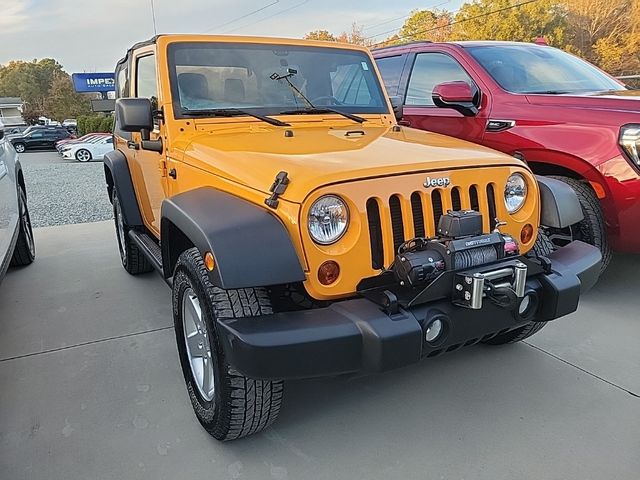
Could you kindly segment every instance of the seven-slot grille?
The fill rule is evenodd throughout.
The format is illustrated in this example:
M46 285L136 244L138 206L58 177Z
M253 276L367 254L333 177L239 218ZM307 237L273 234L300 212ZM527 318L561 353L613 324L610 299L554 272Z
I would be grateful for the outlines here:
M436 230L440 217L447 211L452 210L456 211L470 209L478 211L483 214L483 232L487 233L495 228L496 208L494 186L489 183L485 186L473 185L467 189L459 187L412 192L409 196L395 194L386 199L368 198L366 205L371 251L372 267L378 270L390 265L400 245L406 240L417 237L432 238L436 236Z

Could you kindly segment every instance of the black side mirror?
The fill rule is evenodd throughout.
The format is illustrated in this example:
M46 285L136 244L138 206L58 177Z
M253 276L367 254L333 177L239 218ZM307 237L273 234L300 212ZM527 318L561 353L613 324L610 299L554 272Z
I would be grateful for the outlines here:
M115 121L118 129L128 132L139 132L141 135L141 148L147 150L162 153L162 143L161 139L155 140L150 140L150 133L154 128L152 104L148 98L121 98L116 100L115 105Z
M390 100L396 120L399 121L402 119L403 115L403 106L402 97L398 96L392 96L391 95Z
M146 98L121 98L115 101L115 114L119 129L128 132L140 132L144 130L150 131L153 130L153 121L152 108L150 100Z

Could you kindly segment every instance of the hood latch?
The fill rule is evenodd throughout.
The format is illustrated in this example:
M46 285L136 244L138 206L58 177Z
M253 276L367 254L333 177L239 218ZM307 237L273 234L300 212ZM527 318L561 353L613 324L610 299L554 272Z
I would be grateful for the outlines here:
M271 208L275 209L278 204L278 197L284 193L290 181L288 177L288 173L284 171L280 171L276 176L274 181L270 188L271 196L265 200L265 204Z

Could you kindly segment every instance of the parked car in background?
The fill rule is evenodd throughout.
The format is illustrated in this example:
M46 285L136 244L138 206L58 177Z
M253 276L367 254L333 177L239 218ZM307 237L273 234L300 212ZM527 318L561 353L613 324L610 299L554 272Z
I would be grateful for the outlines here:
M66 119L62 121L62 126L66 127L70 127L77 128L77 120L75 119Z
M81 162L87 162L93 160L102 160L105 154L114 149L112 135L107 136L103 135L102 137L92 138L86 141L80 142L72 142L63 147L61 153L63 158L68 159L74 159Z
M610 261L612 250L640 253L640 156L640 91L634 91L589 63L555 48L528 43L486 42L416 43L376 50L374 54L390 95L395 96L402 107L402 123L417 128L450 135L484 145L524 159L535 173L554 177L572 186L579 197L584 215L583 221L568 228L548 232L558 246L577 239L593 244L603 252L603 270Z
M10 142L4 137L3 126L0 122L0 283L3 279L9 265L27 265L33 262L35 255L35 246L28 209L26 190L23 175L16 151L10 146Z
M47 127L41 128L28 129L21 134L9 137L9 140L13 145L19 154L27 150L34 149L51 149L55 148L55 143L60 140L73 137L72 135L65 127Z
M61 140L55 143L55 149L61 154L63 149L69 146L74 143L91 142L103 139L108 137L112 134L106 133L90 133L78 138L70 138Z

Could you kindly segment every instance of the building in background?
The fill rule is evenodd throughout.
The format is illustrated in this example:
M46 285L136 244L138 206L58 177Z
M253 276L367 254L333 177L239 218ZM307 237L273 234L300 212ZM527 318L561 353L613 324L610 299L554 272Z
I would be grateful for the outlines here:
M0 97L0 120L6 127L13 126L25 125L26 123L22 115L23 101L18 97Z

